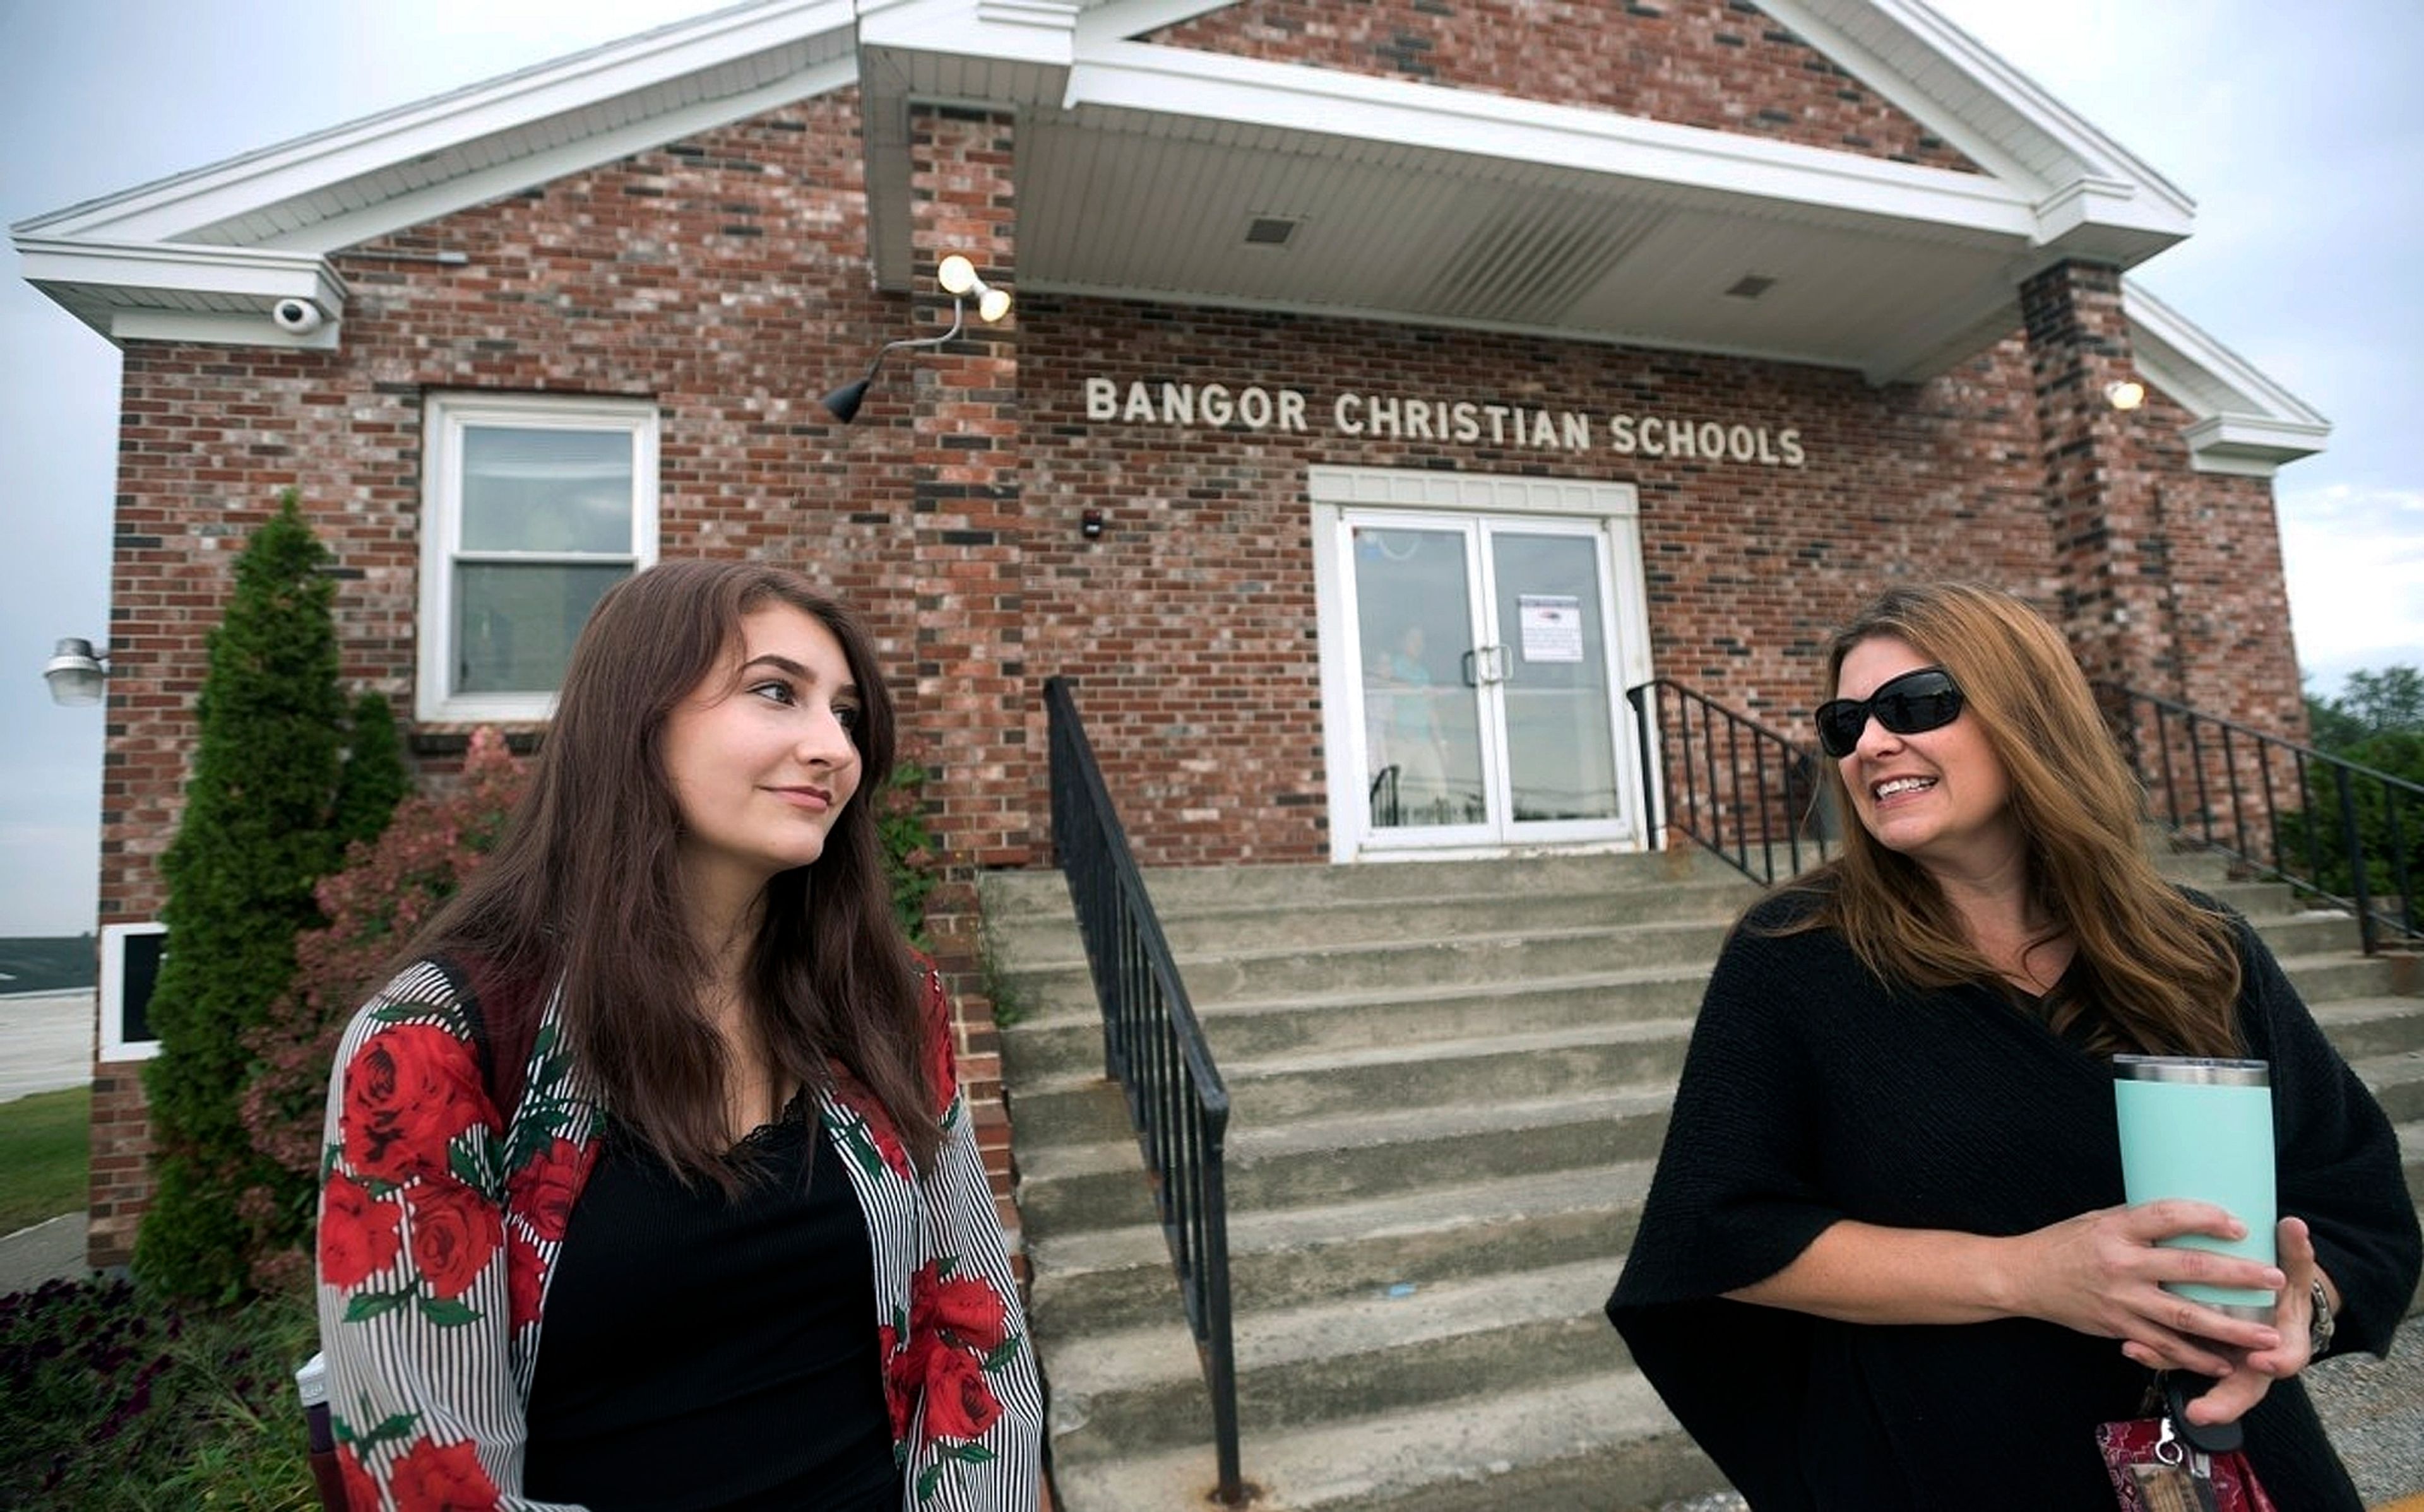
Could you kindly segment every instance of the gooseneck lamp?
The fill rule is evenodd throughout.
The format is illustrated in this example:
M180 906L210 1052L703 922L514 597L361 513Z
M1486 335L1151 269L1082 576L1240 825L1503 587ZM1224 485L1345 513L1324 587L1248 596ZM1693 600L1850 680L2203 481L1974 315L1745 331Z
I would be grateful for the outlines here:
M909 348L941 346L964 332L965 301L973 294L979 320L988 324L998 322L1010 311L1013 297L1007 290L989 284L978 273L968 258L956 253L944 258L937 268L936 282L953 297L950 327L936 337L895 340L880 346L863 377L826 393L819 403L840 422L853 422L886 357L894 351Z

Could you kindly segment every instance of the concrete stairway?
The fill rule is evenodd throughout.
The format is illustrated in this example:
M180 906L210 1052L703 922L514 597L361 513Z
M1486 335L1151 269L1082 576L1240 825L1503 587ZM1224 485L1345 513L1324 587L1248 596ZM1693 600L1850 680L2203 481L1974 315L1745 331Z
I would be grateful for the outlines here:
M1631 1238L1701 989L1727 926L1755 890L1705 857L1562 856L1419 865L1154 872L1147 882L1234 1099L1227 1167L1243 1466L1270 1506L1333 1512L1651 1507L1723 1484L1634 1371L1600 1311ZM1214 1476L1209 1403L1119 1092L1102 1078L1099 1023L1067 895L1057 873L997 874L987 883L987 927L1018 1021L1003 1034L1057 1488L1068 1512L1200 1512ZM2256 917L2320 1020L2401 1124L2412 1186L2424 1195L2424 997L2405 996L2394 963L2362 958L2346 918L2296 915L2279 889L2231 883L2202 858L2180 857L2175 869Z

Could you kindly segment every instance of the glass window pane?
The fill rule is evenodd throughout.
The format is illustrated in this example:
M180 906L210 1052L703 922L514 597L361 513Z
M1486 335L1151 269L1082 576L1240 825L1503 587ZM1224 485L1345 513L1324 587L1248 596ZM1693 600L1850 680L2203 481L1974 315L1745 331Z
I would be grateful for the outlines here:
M1616 756L1595 538L1570 535L1532 535L1503 530L1492 533L1501 639L1509 645L1505 685L1509 781L1517 822L1604 820L1619 814Z
M470 425L462 431L462 549L467 550L588 551L626 554L631 549L632 435L625 429L596 431Z
M1375 828L1471 824L1487 820L1477 693L1465 673L1464 659L1472 644L1466 538L1461 532L1358 526L1354 533L1371 822Z
M454 645L455 676L452 693L549 692L558 688L575 638L603 592L632 570L626 564L603 565L463 565L456 567Z

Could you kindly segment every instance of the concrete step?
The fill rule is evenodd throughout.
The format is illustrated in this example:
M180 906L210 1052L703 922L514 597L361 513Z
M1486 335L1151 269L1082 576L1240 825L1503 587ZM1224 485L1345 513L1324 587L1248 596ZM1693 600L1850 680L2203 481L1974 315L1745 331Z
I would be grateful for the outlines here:
M1646 1086L1529 1102L1396 1108L1298 1122L1275 1127L1232 1127L1225 1163L1228 1200L1232 1212L1276 1210L1403 1193L1429 1186L1612 1164L1654 1155L1666 1125L1672 1086ZM1133 1138L1021 1151L1018 1203L1029 1233L1053 1236L1150 1220L1139 1208L1144 1185Z
M1428 1106L1450 1101L1523 1101L1642 1083L1672 1083L1679 1074L1693 1021L1673 1017L1466 1039L1405 1042L1252 1059L1217 1056L1231 1100L1233 1128L1265 1128L1304 1119L1346 1115L1364 1108ZM1023 1134L1045 1145L1116 1138L1129 1130L1124 1097L1104 1095L1108 1086L1096 1071L1087 1075L1038 1080L1023 1087L1014 1108Z
M2352 1060L2352 1066L2376 1097L2394 1124L2424 1122L2424 1051L2410 1050L2404 1053L2370 1056ZM2414 1157L2424 1160L2424 1150L2410 1146L2405 1153Z
M1355 1415L1368 1416L1605 1371L1626 1355L1600 1310L1621 1267L1620 1255L1563 1265L1520 1269L1445 1283L1239 1315L1235 1326L1240 1435L1253 1435ZM1199 1362L1183 1325L1091 1334L1082 1348L1061 1349L1051 1395L1056 1466L1201 1442L1209 1419Z
M1258 1311L1464 1279L1506 1268L1514 1255L1529 1265L1580 1263L1621 1253L1629 1245L1650 1181L1651 1161L1643 1161L1425 1188L1376 1199L1276 1211L1232 1211L1230 1228L1233 1304L1241 1311ZM1034 1274L1032 1314L1040 1336L1048 1340L1164 1321L1179 1314L1178 1294L1164 1233L1156 1224L1145 1224L1042 1239L1029 1249Z
M1545 1031L1694 1015L1706 986L1711 960L1688 965L1604 970L1505 985L1427 984L1384 992L1357 990L1197 1004L1201 1021L1224 1074L1230 1063L1283 1055L1346 1051L1364 1046ZM1091 995L1048 1002L1029 995L1022 978L1013 985L1029 1014L1003 1030L1003 1052L1013 1092L1031 1079L1100 1074L1104 1059L1101 1019Z
M1673 1422L1644 1377L1630 1370L1613 1369L1497 1395L1256 1436L1243 1463L1247 1478L1275 1493L1270 1503L1301 1512L1644 1512L1669 1501L1725 1488L1721 1475ZM1183 1448L1094 1463L1056 1464L1055 1478L1064 1506L1124 1512L1202 1512L1218 1476L1210 1448Z
M2424 997L2362 997L2309 1003L2316 1022L2344 1058L2356 1062L2424 1050Z
M1754 895L1740 883L1693 881L1670 887L1564 891L1501 890L1418 899L1345 899L1312 907L1291 902L1177 908L1154 899L1167 938L1181 959L1231 951L1472 937L1531 931L1685 922L1729 926ZM992 918L988 934L999 965L1019 971L1045 969L1082 960L1081 940L1065 899L1055 907Z
M1610 969L1688 964L1704 967L1713 962L1729 926L1721 921L1682 921L1627 926L1507 931L1498 933L1222 949L1202 954L1177 954L1176 963L1191 1002L1202 1011L1228 1002L1460 985L1522 983ZM1012 973L1020 1001L1080 1001L1092 991L1090 971L1079 957L1061 963L1016 967Z
M2351 951L2304 955L2284 955L2279 958L2283 970L2303 999L2311 1007L2363 998L2399 998L2402 963L2384 956L2367 957Z

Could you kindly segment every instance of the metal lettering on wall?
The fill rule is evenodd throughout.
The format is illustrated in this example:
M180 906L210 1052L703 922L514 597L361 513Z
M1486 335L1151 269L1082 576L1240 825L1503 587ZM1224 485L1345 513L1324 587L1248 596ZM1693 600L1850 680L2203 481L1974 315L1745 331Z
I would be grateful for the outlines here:
M1379 393L1340 392L1326 405L1313 404L1302 390L1257 384L1146 382L1091 376L1082 380L1086 417L1091 422L1218 430L1308 435L1318 420L1327 435L1576 453L1601 451L1617 455L1801 468L1807 461L1799 427L1757 425L1666 413L1605 413L1482 401L1428 399Z

